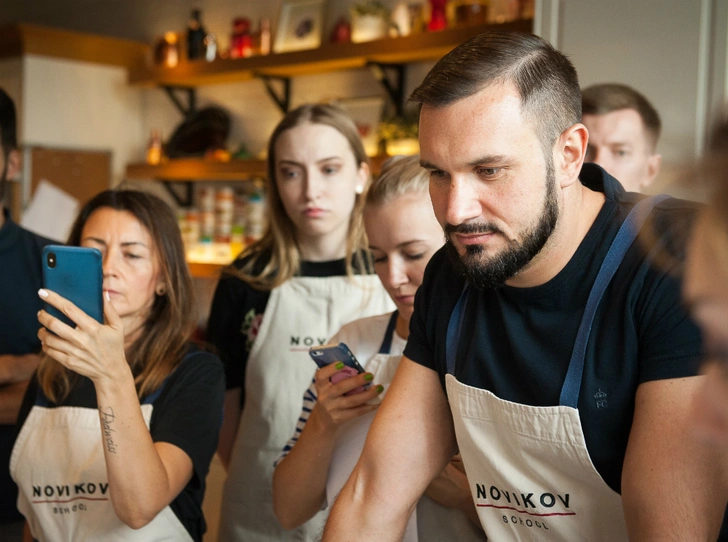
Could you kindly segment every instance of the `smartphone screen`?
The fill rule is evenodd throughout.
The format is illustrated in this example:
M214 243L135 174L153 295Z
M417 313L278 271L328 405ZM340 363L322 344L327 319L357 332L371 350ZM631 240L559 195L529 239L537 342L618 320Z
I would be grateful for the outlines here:
M82 247L73 247L58 245L48 245L43 250L43 286L69 300L89 316L103 324L103 286L102 257L99 249ZM75 328L75 324L57 309L46 303L46 311L70 326Z

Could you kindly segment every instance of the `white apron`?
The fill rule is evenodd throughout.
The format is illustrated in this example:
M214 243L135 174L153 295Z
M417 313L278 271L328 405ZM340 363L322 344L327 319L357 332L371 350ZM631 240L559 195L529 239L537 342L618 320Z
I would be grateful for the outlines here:
M595 312L606 288L650 210L667 196L645 199L634 207L617 234L601 267L589 296L557 407L535 407L502 400L490 392L462 384L454 377L457 349L469 290L466 286L450 318L447 333L447 366L446 387L458 443L480 519L490 541L541 541L548 540L610 542L628 539L621 497L604 482L590 460L577 409L586 348Z
M350 280L347 276L324 277L294 277L271 292L261 325L248 360L245 381L245 401L224 489L220 530L220 541L263 542L318 540L321 535L326 514L320 513L301 527L286 532L279 524L272 510L272 479L273 465L293 432L301 409L301 395L309 386L315 365L308 353L309 347L323 344L346 323L363 317L389 312L393 305L376 275L362 275Z
M39 399L32 408L20 432L13 449L10 462L10 473L19 487L18 508L28 521L33 538L41 542L78 541L107 541L111 542L132 541L144 542L159 541L193 541L191 536L168 505L145 527L135 530L125 525L115 514L110 499L98 409L75 407L48 408L46 399L39 392ZM152 402L158 397L161 388L141 404L142 414L148 429L153 409Z
M445 508L426 496L422 496L409 520L403 538L403 542L446 542L450 541L467 542L481 541L485 539L484 534L459 510ZM367 435L377 410L375 410L348 422L337 432L326 485L326 496L329 510L333 504L336 497L347 481L362 453ZM390 318L379 352L366 364L365 369L373 375L372 383L384 386L384 391L379 395L380 399L384 397L401 361L401 355L390 355L392 341L397 319L397 310Z

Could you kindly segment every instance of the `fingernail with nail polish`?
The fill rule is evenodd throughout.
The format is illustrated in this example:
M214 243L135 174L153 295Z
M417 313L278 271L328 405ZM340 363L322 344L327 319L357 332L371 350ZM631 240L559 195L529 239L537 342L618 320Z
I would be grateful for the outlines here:
M41 298L47 298L49 294L48 293L45 289L39 289L38 294Z

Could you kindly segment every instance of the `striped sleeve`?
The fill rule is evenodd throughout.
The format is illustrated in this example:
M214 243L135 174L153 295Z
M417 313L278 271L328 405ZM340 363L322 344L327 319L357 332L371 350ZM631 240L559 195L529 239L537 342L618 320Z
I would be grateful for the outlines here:
M283 449L281 454L274 464L274 468L277 467L280 462L290 451L295 445L306 424L311 412L315 405L317 398L315 384L315 380L312 380L311 384L304 394L302 410L297 422L293 436L289 440Z

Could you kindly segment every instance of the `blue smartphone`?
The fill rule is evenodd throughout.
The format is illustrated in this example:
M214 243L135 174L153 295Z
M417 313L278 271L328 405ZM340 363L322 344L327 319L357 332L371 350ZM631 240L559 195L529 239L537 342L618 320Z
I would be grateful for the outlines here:
M43 286L69 300L89 316L103 324L103 286L102 255L98 249L57 245L49 245L44 248L42 253L43 263ZM57 309L46 303L45 311L72 327L77 326Z
M321 368L336 362L341 361L346 366L329 379L334 384L340 381L365 372L363 368L349 348L344 342L337 345L327 345L316 347L311 347L309 351L310 356L316 363ZM348 392L344 395L352 395L368 389L372 384L368 383Z

